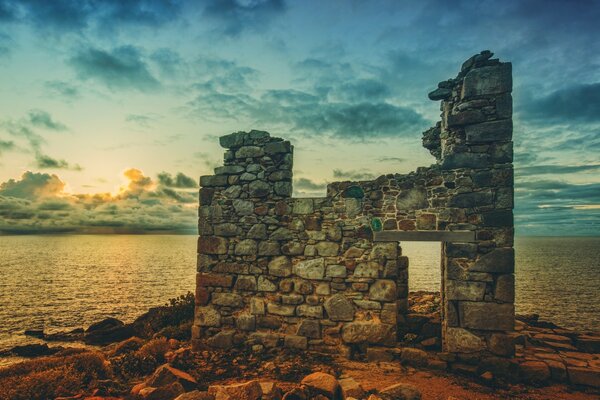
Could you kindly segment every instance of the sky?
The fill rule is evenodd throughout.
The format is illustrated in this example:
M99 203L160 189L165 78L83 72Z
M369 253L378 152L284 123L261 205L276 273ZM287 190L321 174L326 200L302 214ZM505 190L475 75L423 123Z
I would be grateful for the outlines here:
M464 60L486 48L513 65L514 130L516 191L515 222L517 235L600 235L600 23L600 1L476 1L430 0L413 1L211 0L200 1L116 0L0 0L0 233L106 232L196 232L197 180L221 164L223 151L216 138L234 131L257 129L290 139L295 146L294 191L296 196L324 196L328 181L370 179L384 173L406 173L436 161L421 145L421 133L439 120L439 103L426 98L439 82L455 76Z

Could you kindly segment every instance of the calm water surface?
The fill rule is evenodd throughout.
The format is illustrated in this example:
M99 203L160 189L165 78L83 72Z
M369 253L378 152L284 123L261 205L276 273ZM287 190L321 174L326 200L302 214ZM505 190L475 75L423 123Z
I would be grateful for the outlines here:
M38 328L53 331L84 327L109 315L129 322L150 307L166 303L169 299L194 289L196 238L192 236L73 235L69 236L0 236L0 350L35 340L22 335L23 329ZM600 238L519 238L516 243L517 312L537 312L543 317L567 327L600 330ZM436 243L406 243L402 244L404 254L410 257L410 290L440 290L440 245Z

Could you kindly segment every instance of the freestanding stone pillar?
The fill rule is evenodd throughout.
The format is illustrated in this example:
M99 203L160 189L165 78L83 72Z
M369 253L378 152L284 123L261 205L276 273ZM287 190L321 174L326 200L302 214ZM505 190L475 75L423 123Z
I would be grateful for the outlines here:
M215 169L215 175L201 177L196 310L192 335L194 347L211 346L223 348L244 345L328 351L350 355L374 346L393 346L407 325L408 263L398 243L400 237L442 241L442 343L445 351L473 359L474 355L510 356L515 352L511 334L514 328L513 182L511 65L492 58L492 53L485 51L467 60L456 78L441 82L429 96L433 100L441 100L442 120L423 134L423 144L437 158L437 164L406 174L388 174L371 181L330 183L324 198L292 198L292 144L261 131L239 132L222 137L220 143L226 149L223 166Z

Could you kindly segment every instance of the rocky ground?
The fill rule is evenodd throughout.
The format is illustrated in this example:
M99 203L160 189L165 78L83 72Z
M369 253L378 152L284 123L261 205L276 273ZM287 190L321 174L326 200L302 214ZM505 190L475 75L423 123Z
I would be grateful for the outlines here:
M403 341L397 347L356 349L352 360L336 355L293 353L281 354L280 350L256 347L249 349L208 350L192 353L189 343L189 320L193 314L193 299L182 297L167 307L154 309L131 324L123 324L119 321L106 320L87 329L62 335L60 339L84 340L89 343L111 343L95 350L60 348L49 346L16 349L17 354L30 356L45 355L0 370L0 399L69 399L107 400L111 399L180 400L253 400L366 399L370 400L413 399L598 399L600 395L600 337L573 332L539 320L535 315L520 316L516 326L517 355L508 363L469 363L468 359L457 360L440 351L437 326L439 299L437 294L420 292L410 294L411 311L407 318ZM44 337L44 332L33 332L40 337Z

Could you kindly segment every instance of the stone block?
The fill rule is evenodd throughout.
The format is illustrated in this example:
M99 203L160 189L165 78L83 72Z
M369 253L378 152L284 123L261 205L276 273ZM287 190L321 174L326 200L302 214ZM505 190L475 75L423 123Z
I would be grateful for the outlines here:
M450 207L471 208L479 207L489 205L491 205L493 200L493 195L491 190L486 190L484 191L475 192L469 193L461 193L456 195L451 198L448 204Z
M241 232L240 228L235 224L231 223L221 223L223 224L218 224L214 225L214 234L217 236L222 236L227 237L236 236L240 234Z
M258 246L258 255L261 256L272 256L279 255L280 253L280 246L278 242L274 241L261 241Z
M450 352L466 353L479 352L485 349L486 345L484 339L472 333L465 329L462 328L446 327L444 339L446 346L444 350Z
M293 238L293 232L290 230L286 228L281 227L276 229L276 230L272 232L269 238L271 240L289 240Z
M213 187L226 186L228 182L227 180L227 176L223 175L208 175L206 176L201 176L200 179L200 186L205 187Z
M370 286L369 293L369 299L379 301L384 301L388 302L396 300L397 296L397 290L396 283L391 280L387 280L381 279L376 281Z
M300 304L304 302L304 296L303 296L299 294L290 294L286 295L281 295L281 300L282 304L291 305L296 305Z
M234 286L234 290L239 291L257 291L257 286L256 277L252 275L238 275Z
M225 293L219 292L212 294L212 304L214 305L230 307L243 307L243 300L241 296L237 294L233 293Z
M232 204L235 210L238 215L250 215L254 213L254 203L251 201L239 199L234 199Z
M461 95L462 99L467 99L480 96L486 96L511 92L512 90L512 63L502 63L492 66L487 66L471 69L464 77Z
M287 153L291 152L292 148L292 147L289 141L280 141L276 142L273 142L267 143L264 147L265 152L270 155L276 154Z
M504 275L497 276L496 283L494 293L494 300L509 303L514 303L515 299L515 279L513 274L508 274Z
M228 240L224 238L220 237L210 236L200 236L198 242L198 252L205 254L212 254L217 255L222 254L226 254L228 250Z
M307 338L303 336L289 335L285 335L284 338L284 347L300 350L306 350L308 347L308 342Z
M375 262L362 262L364 263L359 263L356 267L354 271L353 276L359 278L379 278L379 271L381 267L379 263Z
M459 320L462 327L481 330L512 331L514 328L514 304L500 304L488 302L471 302L461 301L459 304Z
M450 170L462 168L472 168L477 169L489 167L490 163L490 158L488 154L482 153L477 153L457 152L447 154L442 157L441 164L442 169L446 170Z
M221 316L217 309L211 306L200 306L195 308L195 324L199 326L206 327L219 327L221 324Z
M482 301L484 298L486 286L486 282L484 282L453 280L448 279L446 282L446 295L448 300Z
M244 132L236 132L227 135L221 136L219 139L220 145L225 148L234 148L243 146L244 140L248 137L248 133Z
M256 146L241 146L235 153L235 158L239 159L242 158L252 158L261 157L265 154L263 148Z
M550 370L547 364L542 361L526 361L519 364L519 377L522 381L530 384L533 383L543 383L549 380L551 376Z
M292 273L292 265L288 257L284 256L280 256L274 258L269 262L268 267L269 274L273 276L282 277L289 277Z
M347 271L345 265L339 265L335 264L333 265L328 265L326 269L326 274L324 275L328 278L345 278L347 274Z
M293 273L298 276L305 279L321 280L324 279L325 271L325 260L322 258L317 258L298 262L293 267Z
M245 171L245 167L238 165L224 165L226 166L221 166L217 167L214 169L215 173L215 175L232 175L239 174Z
M235 246L235 254L238 255L256 255L257 253L257 243L255 240L251 239L245 239L238 242Z
M260 180L256 180L251 182L248 186L250 197L259 197L261 198L266 196L270 193L271 187L267 182Z
M600 369L588 367L580 367L567 365L568 375L571 383L577 385L583 385L592 387L596 388L600 388Z
M469 268L469 271L476 272L510 274L514 272L514 248L497 248L479 258L473 266Z
M252 297L250 301L250 310L251 314L256 315L264 315L265 313L265 304L263 299L262 298Z
M236 317L235 318L235 323L237 328L243 331L254 331L256 328L256 317L253 315L245 314L241 314Z
M261 292L275 292L277 289L277 285L270 280L265 276L261 275L262 276L258 276L257 283L257 290Z
M196 276L196 283L198 287L225 287L230 288L233 284L233 277L230 275L223 275L212 273L198 273Z
M416 224L418 230L435 230L436 228L437 218L435 214L425 213L417 216Z
M302 317L322 319L323 317L323 306L322 306L301 305L297 307L297 312L298 316Z
M330 297L325 301L324 306L330 320L335 321L352 321L354 318L354 307L351 301L347 297L342 294L337 294Z
M312 214L314 211L314 204L313 199L307 198L298 198L300 199L295 199L293 205L293 214Z
M273 303L268 303L267 306L267 313L282 316L294 316L296 307L291 305L281 305Z
M300 322L298 326L297 335L304 336L308 338L317 339L321 339L321 331L320 322L317 320L313 320L305 319Z
M402 362L412 366L419 367L423 367L427 366L428 362L428 357L426 352L420 349L407 347L402 349L401 354L401 358Z
M392 346L396 340L396 333L394 326L371 321L358 321L345 324L342 329L342 339L345 343L350 344L363 343Z
M276 194L283 197L290 197L292 193L293 188L292 187L292 183L287 181L279 181L274 183L274 190L275 194Z
M486 119L486 117L481 110L477 109L463 111L455 114L448 114L446 117L446 126L451 127L462 126L470 124L474 124L484 122Z
M488 344L490 352L497 355L501 356L510 357L514 355L515 351L515 337L509 334L495 333L489 337Z
M496 97L496 114L498 118L503 119L507 119L512 117L513 108L512 105L512 97L510 93L506 93Z
M480 123L481 124L470 125L465 127L465 131L467 143L486 143L495 142L510 141L512 138L513 127L511 118L510 119L502 120Z
M315 247L318 255L323 256L338 256L339 246L337 243L333 242L318 242Z
M454 258L465 258L472 259L476 257L477 251L477 244L471 243L454 243L450 242L445 244L445 252L446 256Z

